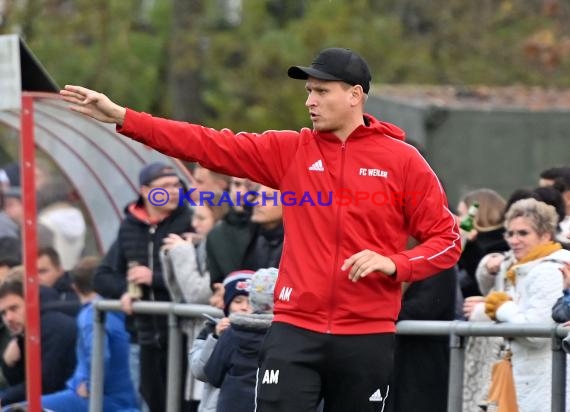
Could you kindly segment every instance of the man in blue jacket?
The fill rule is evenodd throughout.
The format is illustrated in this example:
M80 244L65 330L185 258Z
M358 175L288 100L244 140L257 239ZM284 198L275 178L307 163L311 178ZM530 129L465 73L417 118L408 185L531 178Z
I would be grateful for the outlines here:
M78 336L75 350L77 358L77 364L73 374L66 384L66 389L47 395L42 396L41 403L44 409L62 412L73 412L88 411L92 352L94 312L94 302L100 298L93 290L92 281L93 273L99 261L96 257L84 257L70 274L71 286L78 295L82 306L77 318ZM103 412L110 412L120 411L127 412L139 412L135 390L130 377L128 361L129 345L129 336L125 328L125 315L118 312L109 312L106 317L105 332L105 347L104 352L105 380L103 384Z

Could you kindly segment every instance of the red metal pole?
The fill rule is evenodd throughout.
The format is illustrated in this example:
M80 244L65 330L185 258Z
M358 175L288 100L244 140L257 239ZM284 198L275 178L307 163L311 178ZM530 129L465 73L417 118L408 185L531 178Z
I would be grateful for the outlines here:
M23 221L23 243L25 274L24 285L26 309L26 326L25 330L26 354L26 387L29 412L41 412L41 342L38 275L37 270L37 244L35 170L34 108L33 97L24 93L22 97L21 125L20 166L22 179Z

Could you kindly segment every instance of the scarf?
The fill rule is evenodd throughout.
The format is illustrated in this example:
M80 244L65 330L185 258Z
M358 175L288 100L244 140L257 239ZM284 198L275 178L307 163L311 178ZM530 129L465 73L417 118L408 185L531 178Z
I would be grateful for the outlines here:
M519 261L510 266L506 273L506 277L514 286L516 282L516 270L521 266L526 263L548 256L553 253L563 248L560 243L554 242L551 241L545 244L538 245L535 247L525 256Z

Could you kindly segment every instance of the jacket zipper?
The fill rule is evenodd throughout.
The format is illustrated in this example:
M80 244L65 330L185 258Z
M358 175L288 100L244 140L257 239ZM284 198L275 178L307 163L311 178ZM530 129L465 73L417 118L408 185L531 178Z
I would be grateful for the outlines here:
M148 255L148 264L151 271L154 276L154 241L156 229L156 225L149 225L149 232L150 236L147 249ZM160 336L157 323L156 315L150 315L152 318L152 322L154 330L154 338L157 345L160 349ZM149 295L150 301L155 302L155 298L154 291L152 287L152 278L149 287Z
M335 251L334 266L332 270L332 284L330 298L330 303L327 333L332 333L332 315L334 308L336 285L336 281L339 268L339 261L340 247L342 236L342 206L338 205L336 221L337 221L337 227ZM341 158L340 181L340 185L337 189L342 189L344 184L344 169L346 149L347 142L343 142L341 145Z
M149 225L149 235L150 233L149 241L147 246L148 260L148 266L154 275L154 254L153 256L154 248L154 238L156 230L156 225ZM154 302L155 300L154 292L152 288L152 278L151 283L149 290L149 294L150 300Z

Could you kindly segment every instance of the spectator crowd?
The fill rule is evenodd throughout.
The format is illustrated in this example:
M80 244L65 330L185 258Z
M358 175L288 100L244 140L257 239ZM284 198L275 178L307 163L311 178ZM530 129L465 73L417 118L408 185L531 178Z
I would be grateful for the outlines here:
M106 316L103 397L104 411L165 411L167 386L167 319L163 316L132 313L134 301L189 303L211 305L224 312L220 319L191 319L183 321L185 355L180 361L184 378L180 383L180 411L254 412L256 382L275 379L274 375L257 376L259 349L272 319L274 289L284 243L283 206L278 202L258 202L253 206L220 202L224 195L235 199L238 192L266 193L270 199L279 199L280 192L243 178L218 174L197 164L192 170L192 187L199 192L213 192L212 202L191 207L178 202L178 190L187 186L173 167L159 162L146 165L139 172L139 196L127 205L113 244L102 257L85 254L86 223L82 213L61 182L40 161L37 172L38 214L38 273L40 288L42 407L52 411L88 411L94 302L100 299L119 299L123 311ZM412 283L402 283L402 299L399 320L461 320L473 322L534 323L570 323L570 166L546 168L529 187L515 188L506 199L491 188L479 188L464 195L453 209L458 223L467 218L469 207L478 204L471 231L462 231L463 249L458 264L432 277ZM24 269L22 265L22 201L18 164L6 164L0 173L1 190L0 201L0 405L7 411L25 407L25 336ZM519 411L538 412L550 395L550 340L535 338L475 338L467 340L464 382L464 411L479 411L488 393L492 366L501 347L510 347ZM449 344L445 337L398 336L396 340L393 411L445 411L447 403ZM171 201L158 207L150 202L148 196L153 187L169 190Z

